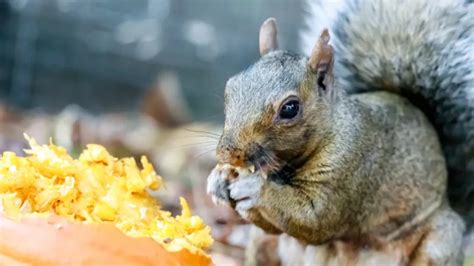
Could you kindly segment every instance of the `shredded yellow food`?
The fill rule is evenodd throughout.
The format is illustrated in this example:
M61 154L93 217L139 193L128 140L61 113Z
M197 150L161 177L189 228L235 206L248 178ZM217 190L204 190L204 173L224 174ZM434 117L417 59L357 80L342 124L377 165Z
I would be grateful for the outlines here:
M9 217L18 218L30 215L48 215L52 213L76 221L87 223L95 223L112 222L119 229L131 237L150 237L162 244L171 252L185 248L193 252L203 253L202 249L209 247L213 242L210 233L210 227L205 225L200 217L192 215L186 201L181 197L182 214L174 217L168 212L161 210L156 200L149 195L147 189L156 190L162 185L161 177L157 175L145 156L141 158L141 169L133 158L117 159L110 155L104 147L94 144L89 144L77 160L72 158L64 148L52 144L46 145L38 145L35 140L25 135L32 149L25 150L27 157L20 157L12 152L5 152L0 160L0 212Z

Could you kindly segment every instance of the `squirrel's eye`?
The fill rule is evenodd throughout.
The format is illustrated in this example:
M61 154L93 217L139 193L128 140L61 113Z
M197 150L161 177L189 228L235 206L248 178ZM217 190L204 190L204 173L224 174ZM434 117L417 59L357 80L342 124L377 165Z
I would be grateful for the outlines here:
M279 114L280 119L291 119L297 116L300 108L298 100L291 100L287 102L281 107Z

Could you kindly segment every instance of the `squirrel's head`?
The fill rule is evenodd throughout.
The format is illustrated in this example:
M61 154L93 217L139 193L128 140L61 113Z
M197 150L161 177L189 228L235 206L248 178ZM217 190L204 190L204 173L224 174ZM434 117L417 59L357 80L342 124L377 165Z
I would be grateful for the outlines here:
M275 20L271 17L261 25L259 40L261 58L247 69L229 79L225 89L225 126L217 150L217 156L219 163L225 163L237 167L254 167L275 180L282 182L288 181L292 172L324 146L325 139L331 136L330 123L332 107L333 89L332 67L333 61L333 49L328 43L330 34L325 30L317 42L310 58L303 57L290 52L277 49L277 30Z

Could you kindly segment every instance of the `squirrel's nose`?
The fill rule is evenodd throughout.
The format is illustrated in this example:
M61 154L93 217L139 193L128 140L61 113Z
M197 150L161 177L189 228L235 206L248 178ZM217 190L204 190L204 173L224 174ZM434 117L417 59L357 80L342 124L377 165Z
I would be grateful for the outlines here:
M238 167L244 167L245 165L245 156L244 152L240 149L228 146L227 146L220 148L218 154L218 158L221 163L227 163L233 166Z

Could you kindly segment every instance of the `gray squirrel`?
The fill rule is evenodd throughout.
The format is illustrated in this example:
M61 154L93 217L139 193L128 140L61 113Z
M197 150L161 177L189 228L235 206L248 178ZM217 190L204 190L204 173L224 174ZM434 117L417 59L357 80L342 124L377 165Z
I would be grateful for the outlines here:
M302 46L306 51L312 47L308 57L278 49L276 21L268 18L262 25L259 38L261 58L247 69L229 79L225 89L225 125L217 149L217 164L208 178L208 192L218 202L230 205L243 217L268 233L278 235L280 263L290 265L459 265L463 262L462 248L463 234L470 230L474 218L474 3L457 0L369 0L330 1L308 2L308 29L303 33ZM266 264L258 259L259 247L250 245L247 264Z

